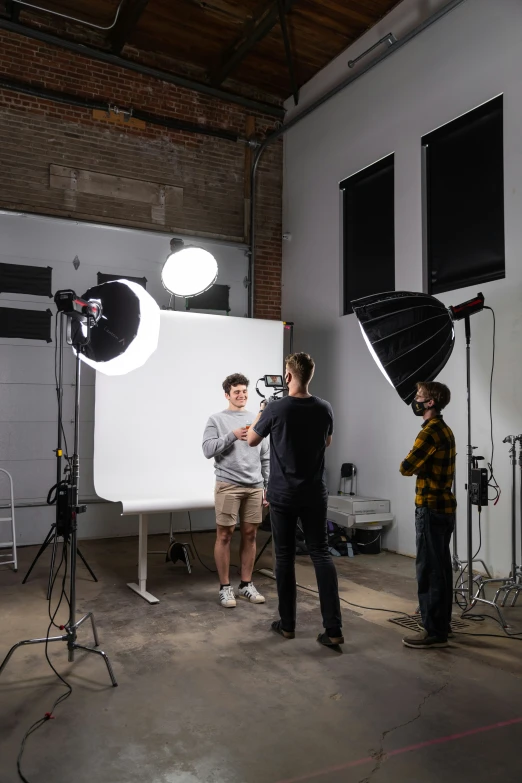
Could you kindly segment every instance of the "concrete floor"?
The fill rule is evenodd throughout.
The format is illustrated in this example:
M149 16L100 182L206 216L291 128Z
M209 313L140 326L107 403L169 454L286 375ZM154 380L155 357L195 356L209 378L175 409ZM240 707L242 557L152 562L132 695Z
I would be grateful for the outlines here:
M120 687L111 689L104 663L98 656L82 654L70 665L61 642L51 647L52 661L73 686L73 696L56 710L56 716L28 740L23 770L30 783L322 783L489 783L493 777L506 783L519 783L522 777L522 642L462 635L446 650L414 651L401 646L402 629L388 622L389 615L343 606L346 643L342 656L319 646L313 639L320 628L318 601L314 595L300 590L298 638L288 642L267 631L276 613L275 583L262 575L255 581L267 597L266 605L256 606L241 602L235 610L223 610L217 603L216 578L197 564L192 575L154 555L149 556L149 587L162 601L151 607L125 586L136 577L137 538L81 542L82 549L101 581L92 583L80 565L78 584L78 608L95 612L103 648L110 655ZM25 729L48 710L62 689L46 663L42 646L18 649L0 679L0 778L3 783L18 781L15 759ZM343 597L356 603L405 611L415 610L414 561L386 553L336 561ZM44 556L24 587L21 581L36 549L21 549L19 573L0 567L0 656L20 639L45 635L47 629L45 596L48 558ZM313 572L306 558L298 558L298 582L315 587ZM198 551L211 566L212 534L195 535ZM498 632L492 621L473 625L471 632ZM512 622L522 628L522 608L509 611ZM151 539L151 549L162 549L166 537ZM259 565L271 565L269 550ZM80 640L90 642L86 626Z

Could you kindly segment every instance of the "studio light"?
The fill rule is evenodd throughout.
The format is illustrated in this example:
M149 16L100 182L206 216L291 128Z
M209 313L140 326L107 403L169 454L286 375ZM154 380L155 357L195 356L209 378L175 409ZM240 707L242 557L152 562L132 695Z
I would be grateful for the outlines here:
M82 361L107 375L122 375L143 365L157 347L160 323L160 309L143 287L133 282L123 279L108 282L92 287L81 298L71 289L57 291L54 297L57 308L55 366L58 407L57 482L48 494L48 503L56 503L56 522L54 526L54 553L58 536L63 537L66 567L61 587L65 590L66 576L69 576L69 591L66 595L69 612L68 622L57 627L64 632L59 635L21 641L13 645L0 665L0 675L14 653L20 646L58 642L65 642L68 650L68 660L73 663L76 650L92 653L104 659L113 687L117 684L108 655L98 648L99 641L92 611L78 619L76 608L76 578L78 526L78 516L87 510L87 506L79 503L80 460L79 453L80 419L80 381ZM75 383L73 452L65 455L67 465L64 478L62 474L63 399L64 331L66 340L75 353ZM90 620L94 639L94 647L78 644L78 629L86 620ZM47 593L49 601L57 571ZM44 549L50 539L49 535L44 543Z
M476 561L473 549L472 502L471 493L472 471L476 466L471 439L471 341L470 316L484 310L484 296L480 293L475 297L458 305L448 307L429 294L395 291L365 297L351 302L367 344L380 369L405 403L410 404L416 393L416 382L429 382L435 379L450 358L454 344L454 321L465 320L467 406L467 552L468 610L478 602L489 605L496 611L502 626L506 629L506 623L497 605L474 593L472 563ZM454 538L454 551L456 556L456 538Z
M125 279L108 282L92 287L80 298L72 291L58 291L54 298L59 310L69 317L70 332L68 341L76 350L76 343L80 345L80 357L86 364L107 375L122 375L143 365L157 348L160 324L160 311L156 302L140 284Z
M171 240L171 252L162 268L161 277L163 285L171 295L185 298L195 296L202 293L212 286L217 278L218 268L216 260L212 254L200 247L189 245L185 246L182 240L175 239Z
M367 345L378 366L404 402L410 404L415 395L417 381L431 381L438 375L448 361L454 346L454 321L463 319L484 308L484 298L480 293L473 299L454 307L447 307L439 300L429 294L396 291L374 295L356 300L351 303Z

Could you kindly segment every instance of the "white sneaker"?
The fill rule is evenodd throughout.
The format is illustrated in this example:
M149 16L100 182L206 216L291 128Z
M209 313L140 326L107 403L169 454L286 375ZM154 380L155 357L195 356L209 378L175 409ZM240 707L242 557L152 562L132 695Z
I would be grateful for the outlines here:
M254 603L259 604L265 602L265 597L260 594L252 582L250 582L242 588L239 588L238 593L239 597L243 598L248 601Z
M236 600L233 588L229 585L228 585L221 588L219 592L219 598L221 606L228 608L236 607Z

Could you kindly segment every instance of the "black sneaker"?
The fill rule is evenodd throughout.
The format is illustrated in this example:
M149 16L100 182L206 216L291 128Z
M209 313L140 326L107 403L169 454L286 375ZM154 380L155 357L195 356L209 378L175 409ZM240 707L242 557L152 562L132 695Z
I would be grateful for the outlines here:
M271 626L271 630L277 633L286 639L295 639L295 631L288 631L283 629L281 620L272 622Z
M402 642L405 647L424 649L447 647L448 643L447 639L443 639L435 636L429 636L425 630L414 636L402 638Z
M318 634L317 640L320 644L332 648L336 648L345 643L344 636L330 637L326 632Z

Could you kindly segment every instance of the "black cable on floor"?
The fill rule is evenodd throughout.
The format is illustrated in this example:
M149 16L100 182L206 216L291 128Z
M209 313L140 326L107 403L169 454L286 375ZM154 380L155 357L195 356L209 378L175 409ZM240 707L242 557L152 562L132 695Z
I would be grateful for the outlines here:
M348 605L362 609L391 613L397 616L406 617L416 622L418 621L409 614L399 611L376 607L369 607L356 604L340 597L340 601ZM477 634L468 632L454 631L455 634L474 636L483 636L493 638L506 638L518 641L522 641L522 632L518 632L514 635L506 631L505 635L501 634ZM471 617L477 620L482 620L491 619L501 625L497 618L487 615L473 615L464 619L471 619ZM295 583L299 588L318 595L318 591L308 587ZM461 617L464 618L464 613Z
M474 615L470 614L471 609L466 612L462 612L461 619L467 620L480 621L491 620L495 622L503 629L505 636L504 638L508 638L517 639L522 641L522 631L518 632L512 633L506 630L498 618L492 615L481 614L479 615Z
M192 546L195 552L197 558L200 563L205 569L211 573L216 574L218 569L213 569L206 565L202 560L195 544L193 535L191 517L190 511L187 511L189 522L189 529L191 540ZM238 575L240 575L240 567L236 565L231 563L229 568L236 568Z
M416 622L416 619L411 615L407 613L396 610L392 610L384 608L376 607L370 607L357 604L351 602L344 598L340 597L340 601L350 606L358 608L367 610L384 612L393 614L397 616L406 617ZM319 595L318 590L304 586L296 582L296 587L312 593L318 595Z
M65 587L68 568L67 545L65 539L62 546L62 554L60 562L53 576L51 584L51 589L48 601L48 609L50 620L46 635L45 650L45 657L51 669L64 686L67 688L67 692L60 695L55 701L50 711L31 725L24 735L21 742L19 753L17 759L17 771L20 778L24 783L29 783L22 771L22 760L28 738L49 720L54 718L53 713L57 706L66 700L72 694L72 687L59 673L51 662L48 652L48 647L50 632L53 625L55 625L55 619L64 597L67 598ZM64 564L64 570L60 595L58 603L54 611L51 614L51 605L53 589L62 564Z

